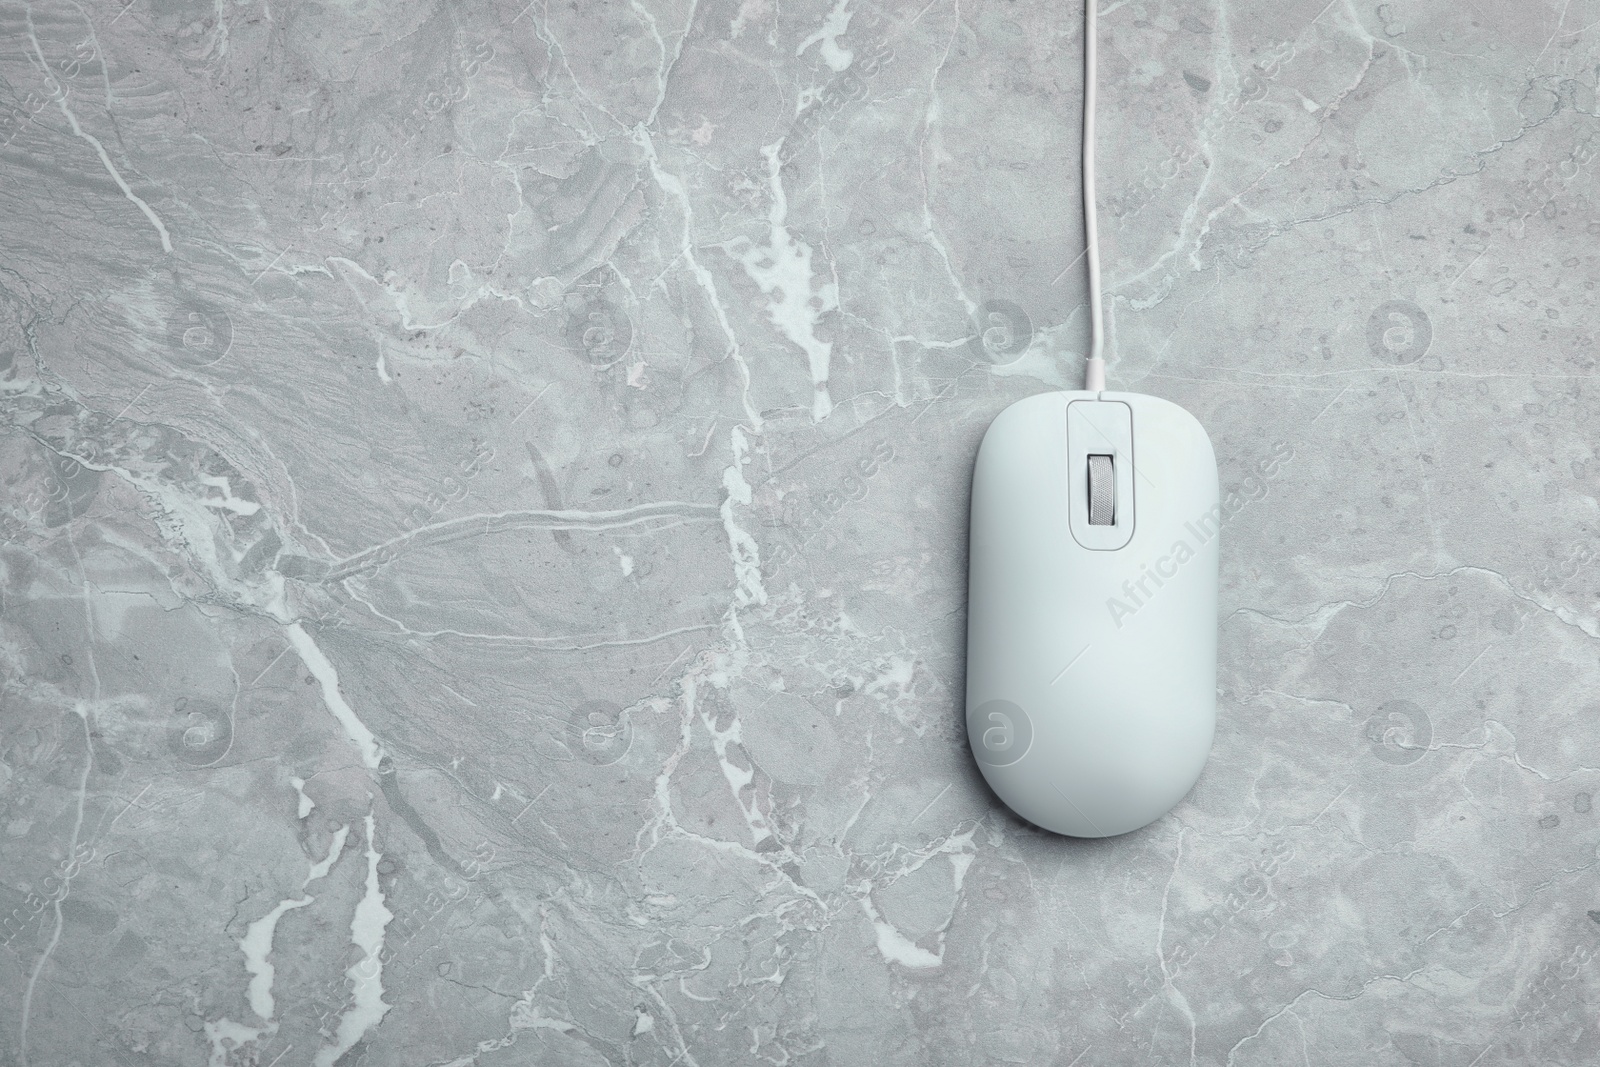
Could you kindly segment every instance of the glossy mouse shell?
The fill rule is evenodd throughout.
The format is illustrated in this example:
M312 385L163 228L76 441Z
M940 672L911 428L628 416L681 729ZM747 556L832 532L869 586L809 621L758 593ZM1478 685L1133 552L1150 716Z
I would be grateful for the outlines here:
M1215 455L1203 426L1182 407L1155 397L1125 393L1060 392L1033 396L1010 405L993 422L982 441L974 472L971 508L966 720L973 751L991 788L1016 814L1047 830L1079 837L1107 837L1140 828L1169 811L1196 783L1209 753L1216 721L1218 538L1222 518ZM1067 493L1067 405L1096 400L1125 402L1131 409L1134 471L1134 529L1128 544L1110 552L1080 547L1069 528Z

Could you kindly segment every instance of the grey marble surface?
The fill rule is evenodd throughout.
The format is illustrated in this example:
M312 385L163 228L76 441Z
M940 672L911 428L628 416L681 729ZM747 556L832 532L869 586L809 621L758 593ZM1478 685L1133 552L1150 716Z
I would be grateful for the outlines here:
M653 0L459 4L0 0L0 1063L8 1065L1043 1064L1579 1064L1600 1060L1600 737L1595 328L1600 272L1600 6L1595 0L1107 2L1102 20L1102 193L1112 384L1177 400L1210 428L1231 500L1223 538L1219 734L1206 776L1168 818L1123 839L1076 843L1031 830L1000 809L973 768L962 726L966 481L982 429L1011 400L1079 382L1087 333L1077 185L1082 9L1038 0Z

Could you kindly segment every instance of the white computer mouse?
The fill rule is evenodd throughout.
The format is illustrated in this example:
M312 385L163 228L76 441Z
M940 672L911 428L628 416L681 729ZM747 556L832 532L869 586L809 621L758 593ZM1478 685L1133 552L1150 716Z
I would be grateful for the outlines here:
M1130 393L1070 391L1036 395L1010 405L995 418L982 441L974 471L971 506L966 721L971 748L990 787L1018 816L1055 833L1094 838L1124 833L1156 821L1191 790L1207 761L1216 721L1218 542L1222 516L1215 454L1202 424L1180 406L1155 397Z

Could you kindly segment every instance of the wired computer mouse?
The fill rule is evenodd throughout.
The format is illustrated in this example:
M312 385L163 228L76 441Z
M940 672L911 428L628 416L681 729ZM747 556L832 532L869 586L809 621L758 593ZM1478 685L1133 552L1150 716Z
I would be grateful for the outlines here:
M1215 456L1207 433L1192 415L1174 403L1140 394L1107 392L1095 189L1096 1L1085 3L1082 197L1090 332L1083 391L1045 393L1016 402L996 416L981 444L973 477L970 532L966 720L970 745L991 788L1017 815L1053 832L1080 837L1107 837L1143 827L1171 809L1196 783L1209 753L1216 722L1218 539L1222 519Z

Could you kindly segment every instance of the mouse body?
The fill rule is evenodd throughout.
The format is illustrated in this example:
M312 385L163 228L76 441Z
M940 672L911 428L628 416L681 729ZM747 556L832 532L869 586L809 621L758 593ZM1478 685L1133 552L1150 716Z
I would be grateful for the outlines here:
M970 744L985 778L998 797L1019 816L1049 831L1078 837L1106 837L1143 827L1171 809L1197 782L1209 754L1216 722L1218 546L1222 516L1215 452L1202 425L1182 407L1156 397L1122 392L1063 391L1032 396L1010 405L994 419L980 446L971 486L966 719Z

